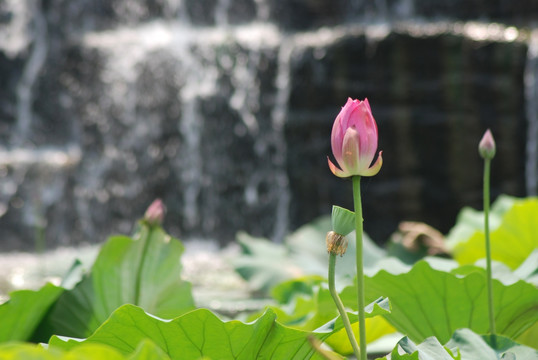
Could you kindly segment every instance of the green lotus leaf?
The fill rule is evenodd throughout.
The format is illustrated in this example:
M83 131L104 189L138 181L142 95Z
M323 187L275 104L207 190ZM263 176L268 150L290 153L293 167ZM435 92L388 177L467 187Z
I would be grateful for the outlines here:
M469 328L478 333L487 333L489 326L487 300L486 277L484 269L475 266L475 271L465 270L466 275L458 275L458 269L448 272L433 269L426 261L418 261L409 272L395 275L383 270L365 280L366 302L381 296L390 298L392 311L384 317L399 331L414 341L421 341L433 335L442 342L448 341L452 333L458 328ZM508 285L494 279L493 284L496 329L498 333L515 339L538 320L538 288L521 280ZM347 306L353 306L354 287L347 287L341 294L342 299Z
M338 312L325 281L321 281L317 276L310 276L284 282L275 287L272 292L276 300L281 303L277 306L268 306L277 316L278 323L297 329L311 331L319 328L323 325L332 321L338 316ZM379 312L368 313L365 323L368 343L375 341L388 334L394 333L396 329L380 316L374 316L390 312L387 299L382 299L369 306L371 310L375 304L379 305ZM325 341L332 349L341 354L352 354L353 350L344 329L342 328L333 332ZM358 326L356 314L349 314L353 330L358 340ZM261 313L250 315L249 320L255 320Z
M491 250L492 259L502 262L514 270L521 265L534 250L538 249L538 229L535 222L538 217L538 198L528 198L513 200L508 210L509 200L503 200L491 217L493 221L490 234ZM461 264L472 264L477 260L485 257L485 238L483 226L475 227L474 232L457 230L460 222L465 222L470 216L464 213L458 219L458 224L449 235L447 244L452 250L454 258Z
M19 290L10 293L10 299L6 302L0 305L0 342L11 341L15 340L24 341L29 340L49 309L64 290L49 283L44 286L39 291L27 290Z
M237 272L248 281L252 290L268 293L275 286L284 281L310 275L327 276L327 269L328 259L326 243L325 239L327 232L331 230L331 217L322 217L302 227L287 237L283 244L278 244L266 239L252 237L245 233L239 233L237 239L242 249L242 255L233 260L233 264ZM355 270L355 259L353 255L355 251L355 241L349 241L347 252L343 257L339 257L336 266L337 286L343 286L351 283ZM365 257L365 268L372 267L377 261L385 256L385 250L381 249L365 235L363 239L363 246ZM353 233L348 238L352 239Z
M210 358L241 359L271 358L278 359L322 359L313 349L307 339L312 335L323 341L330 341L331 336L343 330L344 326L339 316L312 332L299 330L287 327L276 321L276 314L270 309L253 322L245 323L236 320L225 322L206 309L198 309L183 315L173 320L164 320L149 314L139 307L127 304L121 307L92 335L85 340L54 336L50 340L49 346L53 349L72 350L84 344L103 344L114 348L125 355L132 354L143 340L149 340L157 346L169 357L175 359L198 359L204 357ZM390 312L388 299L378 299L366 308L367 318ZM352 322L356 323L357 313L349 313ZM340 340L334 340L332 343L338 346Z
M27 343L7 343L0 346L0 359L40 360L94 360L98 359L117 360L128 360L120 352L108 346L101 344L82 345L70 351L63 351L59 349L49 349L39 345ZM140 357L139 360L150 360L153 358L147 357Z
M494 359L534 360L538 358L538 351L534 349L519 344L508 338L496 335L494 343L490 335L481 336L468 329L458 329L444 346L434 337L430 337L426 339L421 343L417 345L407 337L402 338L394 349L391 354L391 360L450 360L459 359L463 360ZM380 360L387 360L389 357L385 357Z
M92 334L110 315L114 310L124 304L136 304L162 318L173 318L193 309L194 304L189 283L181 279L181 267L180 257L184 249L182 244L168 235L159 227L152 227L142 224L134 238L123 236L112 237L103 246L89 274L71 290L64 292L52 309L41 330L39 338L42 342L53 334L77 337L86 337Z
M496 336L494 340L491 335L479 335L469 329L458 329L453 335L449 341L444 345L456 352L456 348L460 352L462 360L487 359L504 359L531 360L538 359L538 351L527 346L522 345L515 342L509 338L502 336Z
M135 352L140 343L146 339L150 340L172 359L198 359L205 357L212 359L243 359L247 360L267 358L280 359L322 359L313 349L308 341L309 332L287 328L275 321L276 315L269 310L254 322L244 323L236 320L225 322L206 309L198 309L183 315L173 320L163 320L147 313L139 307L127 304L117 309L105 323L92 335L84 340L78 340L53 336L50 341L49 346L56 349L70 350L85 344L104 344L114 348L126 356ZM328 333L321 333L321 337L330 335ZM338 327L340 323L336 322L334 326Z
M0 359L41 360L99 360L103 359L110 360L165 360L170 359L162 350L149 340L145 338L139 345L131 355L125 356L121 354L118 350L106 345L97 343L93 344L83 344L67 351L56 348L49 348L39 345L27 343L21 343L13 342L0 345Z
M457 217L455 226L450 231L446 239L446 243L449 248L452 248L459 243L466 242L476 231L483 232L484 228L484 213L469 207L463 207ZM505 195L500 195L492 205L490 209L490 216L489 220L490 226L490 230L494 230L502 223L502 219L505 213L513 207L514 203L523 200L517 198Z

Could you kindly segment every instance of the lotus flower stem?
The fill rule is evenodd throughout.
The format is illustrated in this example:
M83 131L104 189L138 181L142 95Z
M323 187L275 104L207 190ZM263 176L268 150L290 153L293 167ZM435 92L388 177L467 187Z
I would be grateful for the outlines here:
M485 236L486 258L487 286L490 330L492 345L495 346L496 334L495 325L492 278L491 259L491 252L489 228L490 187L490 164L496 153L496 144L491 131L488 129L484 134L479 144L479 154L484 160L483 191L484 224Z
M329 290L332 297L335 303L339 313L342 320L349 340L353 349L356 358L360 359L359 355L360 353L359 346L355 338L347 313L343 304L336 290L335 283L335 279L336 253L329 253L329 269L328 276Z
M358 295L358 312L360 360L367 360L365 325L365 309L363 262L363 245L362 241L363 229L362 208L360 190L360 182L361 176L374 176L379 172L383 162L382 157L382 151L379 152L376 161L372 164L376 154L378 142L378 130L368 100L360 101L349 98L337 116L333 124L331 135L331 146L336 165L328 158L328 165L333 174L342 178L352 177L355 214L356 246L357 287Z
M491 159L486 158L484 165L483 192L483 198L485 233L486 259L487 284L488 294L489 319L490 327L490 333L495 336L496 335L495 324L492 280L491 257L491 252L489 228L489 217L490 195L490 167Z
M352 176L355 219L356 243L356 259L357 277L358 311L359 333L360 356L359 360L366 360L367 358L365 320L365 309L364 284L363 261L363 243L362 241L363 229L362 206L361 201L360 184L361 176Z

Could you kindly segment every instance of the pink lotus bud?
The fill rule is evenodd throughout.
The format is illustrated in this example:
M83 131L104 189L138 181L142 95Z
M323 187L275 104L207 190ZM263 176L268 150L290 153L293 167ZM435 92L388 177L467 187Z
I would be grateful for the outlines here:
M380 151L376 162L371 166L376 153L378 141L378 132L376 123L371 112L371 109L367 99L363 101L349 99L336 118L332 128L331 139L331 144L334 157L339 167L335 165L328 159L329 166L334 175L344 178L356 175L365 176L371 176L375 175L379 172L382 165L382 151Z
M495 156L496 150L496 145L494 139L490 130L488 129L485 133L479 144L479 153L482 158L487 159L491 159Z
M144 219L149 225L153 226L157 226L162 224L165 216L166 209L161 199L155 199L145 212Z

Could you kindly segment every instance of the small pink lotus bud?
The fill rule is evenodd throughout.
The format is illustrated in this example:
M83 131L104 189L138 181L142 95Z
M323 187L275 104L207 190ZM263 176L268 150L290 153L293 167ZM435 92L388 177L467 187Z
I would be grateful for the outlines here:
M488 129L485 133L479 144L479 153L482 158L487 159L491 159L495 156L496 150L496 145L494 139L490 130Z
M145 212L144 219L149 225L154 226L158 226L162 224L165 216L166 209L161 199L155 199Z
M376 162L371 166L376 153L378 142L378 132L376 123L371 112L371 109L367 99L363 101L349 99L336 118L332 128L331 139L332 151L338 166L334 165L328 158L328 164L333 174L339 177L348 177L356 175L365 176L371 176L375 175L379 172L382 165L382 152L380 151Z

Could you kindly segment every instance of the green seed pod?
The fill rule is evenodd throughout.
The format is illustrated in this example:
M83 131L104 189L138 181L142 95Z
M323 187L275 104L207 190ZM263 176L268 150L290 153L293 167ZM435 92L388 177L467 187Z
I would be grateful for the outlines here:
M332 224L332 230L337 233L345 236L352 232L355 228L355 216L354 212L338 206L333 205L331 218Z

